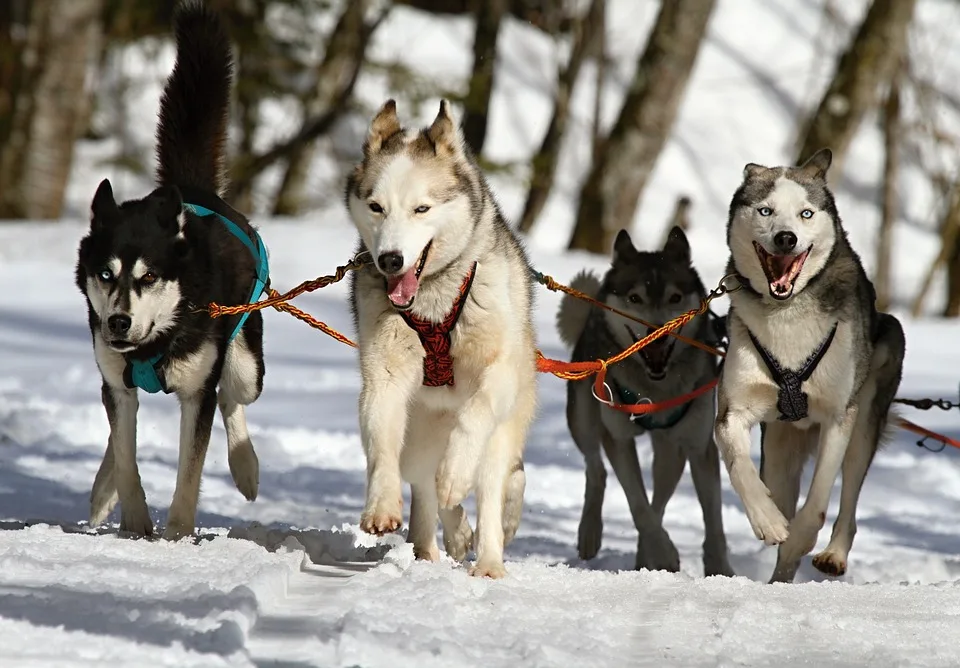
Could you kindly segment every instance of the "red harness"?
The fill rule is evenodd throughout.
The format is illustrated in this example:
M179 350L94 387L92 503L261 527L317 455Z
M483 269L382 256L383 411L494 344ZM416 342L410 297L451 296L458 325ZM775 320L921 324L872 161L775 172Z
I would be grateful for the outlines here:
M423 385L429 387L454 386L454 360L450 353L451 343L451 333L458 320L469 293L476 270L477 264L475 261L460 287L458 295L450 311L440 323L435 323L417 317L408 312L400 313L405 322L417 333L425 352L423 363Z

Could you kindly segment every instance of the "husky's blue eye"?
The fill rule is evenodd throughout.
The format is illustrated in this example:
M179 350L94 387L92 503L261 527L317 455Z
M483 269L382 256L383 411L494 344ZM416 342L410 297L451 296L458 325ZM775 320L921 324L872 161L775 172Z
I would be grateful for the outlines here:
M423 214L430 210L430 207L426 205L420 205L414 209L414 212L418 214Z
M383 213L383 209L378 203L374 202L370 202L368 206L369 206L370 210L374 212L375 213Z
M801 217L805 219L811 219L814 214L815 213L811 210L809 209L805 209L800 212Z
M758 210L761 216L768 216L772 214L772 209L769 207L760 207Z
M112 281L114 277L110 269L102 269L98 274L98 278L103 281L106 282Z

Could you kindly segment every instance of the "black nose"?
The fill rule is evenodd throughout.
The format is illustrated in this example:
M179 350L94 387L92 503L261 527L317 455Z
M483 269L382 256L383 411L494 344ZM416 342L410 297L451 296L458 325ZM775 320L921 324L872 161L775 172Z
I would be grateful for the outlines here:
M127 333L131 326L132 322L131 318L125 315L113 315L109 317L107 322L110 332L116 335L122 335Z
M784 253L789 253L795 249L797 242L797 237L793 232L785 231L781 231L775 235L774 240L775 245L778 250Z
M380 254L378 258L378 265L383 272L392 274L400 271L405 263L401 253L392 251Z

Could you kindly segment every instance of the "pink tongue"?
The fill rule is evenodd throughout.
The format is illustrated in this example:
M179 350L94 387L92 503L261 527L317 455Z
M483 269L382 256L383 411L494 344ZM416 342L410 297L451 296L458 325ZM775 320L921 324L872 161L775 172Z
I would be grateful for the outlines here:
M770 267L779 277L770 284L776 287L780 287L785 289L789 287L789 279L790 271L797 258L793 256L772 256L770 259Z
M419 286L419 280L416 274L416 266L412 268L400 276L388 279L388 297L393 304L397 306L405 306L410 303L416 294Z

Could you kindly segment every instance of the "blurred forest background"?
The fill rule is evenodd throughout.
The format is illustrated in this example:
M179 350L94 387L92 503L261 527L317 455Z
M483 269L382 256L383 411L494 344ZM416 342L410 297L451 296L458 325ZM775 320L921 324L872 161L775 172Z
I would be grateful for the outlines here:
M467 141L490 172L523 189L514 223L526 234L542 223L546 204L556 186L562 145L574 120L572 100L577 87L589 85L596 109L577 118L590 126L586 160L570 205L573 223L563 243L569 248L605 254L617 230L630 224L673 129L690 77L719 6L744 0L625 0L648 18L626 76L611 63L610 0L206 0L224 14L235 42L237 71L230 158L231 190L227 199L237 208L264 216L302 216L340 202L343 174L358 154L366 124L380 100L361 99L355 91L362 74L376 75L429 118L442 94L458 104ZM170 49L171 0L0 0L0 220L46 220L62 218L78 145L87 145L95 158L86 170L119 169L150 182L154 166L152 139L155 106L130 104L131 96L159 94L138 78L138 72ZM891 231L901 215L902 171L907 165L923 174L935 203L925 224L939 235L939 247L908 307L919 313L927 290L938 275L947 283L940 314L960 316L960 175L950 155L960 154L957 127L944 121L943 108L960 111L960 83L947 88L916 64L911 44L926 41L914 22L918 0L861 0L853 13L847 0L782 0L771 5L775 10L817 19L796 29L815 41L829 34L838 44L817 65L805 90L795 94L805 105L792 118L791 157L797 163L824 145L834 149L834 178L856 171L844 159L863 124L874 124L882 145L882 176L871 196L879 212L873 269L882 308L891 300ZM492 91L496 90L505 24L542 34L554 50L549 121L526 160L500 162L486 151ZM457 86L419 71L370 47L395 12L414 12L468 23L466 50L473 64ZM690 196L672 193L674 221L688 228L695 223ZM624 93L607 121L600 112L602 94L616 78ZM960 0L926 0L936 4L960 18ZM154 84L167 75L170 59L158 66ZM763 31L746 18L739 31ZM770 93L777 95L777 81L769 81ZM401 105L402 118L413 112Z

